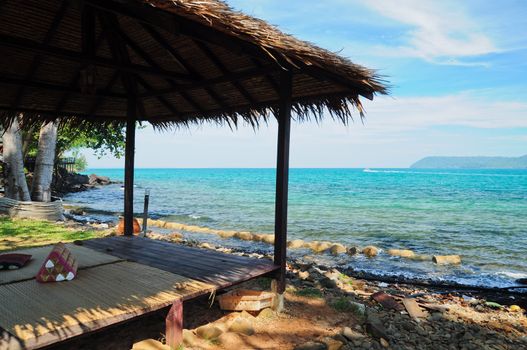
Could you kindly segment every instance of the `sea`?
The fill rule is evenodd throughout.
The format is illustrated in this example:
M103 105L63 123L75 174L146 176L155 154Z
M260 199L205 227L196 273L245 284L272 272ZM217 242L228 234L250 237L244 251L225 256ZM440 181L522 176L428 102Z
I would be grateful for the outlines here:
M290 172L288 228L288 239L327 241L362 247L373 244L381 249L377 258L367 259L363 255L334 257L329 254L314 255L308 249L288 250L291 256L317 259L329 265L334 264L376 275L399 276L443 282L452 282L475 286L496 287L516 286L516 279L527 278L527 170L495 170L396 169L315 169L293 168ZM275 169L135 169L134 210L139 216L143 211L144 193L150 191L149 217L216 229L246 231L257 233L274 233ZM120 183L70 194L64 198L67 203L88 208L89 215L99 220L115 220L122 213L124 192ZM386 251L391 248L412 250L418 254L433 255L459 254L462 258L462 264L457 266L439 266L430 261L415 261L388 255ZM271 247L263 243L248 242L197 233L184 233L191 239L251 250L270 251ZM123 181L124 169L89 169L86 173L107 176L116 181Z

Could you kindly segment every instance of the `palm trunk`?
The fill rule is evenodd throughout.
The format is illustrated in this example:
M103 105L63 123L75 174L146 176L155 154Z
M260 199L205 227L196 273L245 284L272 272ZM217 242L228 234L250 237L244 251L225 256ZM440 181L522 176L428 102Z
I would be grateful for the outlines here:
M31 192L31 196L32 200L40 202L51 202L51 187L55 158L55 153L57 137L57 123L48 123L41 126L38 147Z
M4 135L3 134L4 161L6 165L6 174L5 197L21 201L29 201L31 200L24 172L21 131L17 120L15 118L10 127L6 129Z

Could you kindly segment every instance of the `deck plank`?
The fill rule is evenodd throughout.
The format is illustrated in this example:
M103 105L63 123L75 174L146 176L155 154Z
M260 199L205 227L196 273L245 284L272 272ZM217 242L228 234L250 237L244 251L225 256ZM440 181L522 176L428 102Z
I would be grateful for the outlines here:
M272 261L265 259L256 259L221 253L204 249L195 248L146 238L134 237L115 236L84 241L84 245L89 248L124 259L133 261L214 285L217 289L225 288L274 271L278 268Z

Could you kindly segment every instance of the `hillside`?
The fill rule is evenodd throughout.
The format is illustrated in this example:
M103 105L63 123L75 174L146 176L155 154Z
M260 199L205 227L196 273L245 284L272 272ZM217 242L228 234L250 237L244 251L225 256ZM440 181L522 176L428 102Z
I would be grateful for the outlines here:
M418 161L411 165L411 168L437 168L464 169L490 169L494 168L513 169L527 169L527 155L519 157L446 157L440 156L426 157Z

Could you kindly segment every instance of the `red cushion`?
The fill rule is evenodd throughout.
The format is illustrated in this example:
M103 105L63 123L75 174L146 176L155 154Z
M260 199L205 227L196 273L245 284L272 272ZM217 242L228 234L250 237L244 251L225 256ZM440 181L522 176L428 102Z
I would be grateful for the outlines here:
M27 264L27 263L31 258L33 256L26 254L9 253L7 254L0 254L0 269L3 270L18 268L20 268Z

